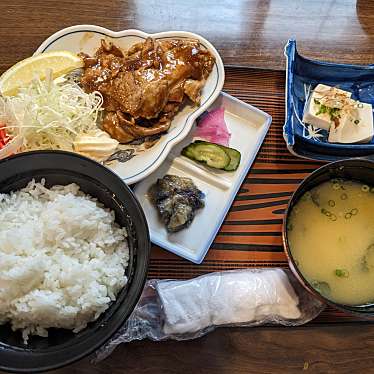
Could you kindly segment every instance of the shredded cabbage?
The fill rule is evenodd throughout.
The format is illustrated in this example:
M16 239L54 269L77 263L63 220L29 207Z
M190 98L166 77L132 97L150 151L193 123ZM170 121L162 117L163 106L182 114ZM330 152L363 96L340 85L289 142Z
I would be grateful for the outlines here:
M43 80L36 76L28 87L21 88L16 96L10 97L0 97L0 120L6 124L7 132L11 135L21 134L23 140L22 151L55 149L59 150L74 151L73 144L76 137L95 132L98 128L97 123L101 110L103 99L99 92L87 93L74 81L67 79L61 79L54 81L49 73L47 79Z

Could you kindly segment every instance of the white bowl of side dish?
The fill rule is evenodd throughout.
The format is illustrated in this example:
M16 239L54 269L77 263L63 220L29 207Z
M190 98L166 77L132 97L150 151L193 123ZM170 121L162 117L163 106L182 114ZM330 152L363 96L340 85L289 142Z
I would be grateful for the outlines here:
M215 58L213 69L206 81L201 94L201 102L199 106L186 105L174 116L169 130L151 148L143 149L130 144L121 146L123 158L118 157L112 162L108 166L123 179L126 183L130 184L140 181L158 168L163 162L174 145L178 143L188 135L196 118L213 104L223 87L225 74L222 59L212 44L202 37L194 33L182 31L170 31L150 34L137 30L112 31L102 27L93 25L77 25L60 30L52 35L40 45L35 54L57 50L65 50L77 53L81 52L93 55L99 46L102 38L121 48L126 49L138 42L143 42L148 36L157 39L197 39L203 49L208 50ZM132 156L136 157L126 157L127 153Z

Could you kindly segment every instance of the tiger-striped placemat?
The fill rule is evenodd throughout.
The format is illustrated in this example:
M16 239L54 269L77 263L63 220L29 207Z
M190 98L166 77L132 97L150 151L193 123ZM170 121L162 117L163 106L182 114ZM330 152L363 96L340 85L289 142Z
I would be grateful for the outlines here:
M284 121L284 108L285 98L284 94L285 76L284 72L241 68L227 67L224 91L269 113L272 117L272 124L254 163L243 184L220 230L203 263L198 266L155 246L153 246L149 271L149 278L163 279L168 278L187 279L210 272L241 268L262 267L287 267L287 261L282 245L282 220L284 211L291 195L301 181L309 174L323 164L322 162L309 161L292 156L287 149L282 134L282 128ZM328 308L312 323L327 323L361 321L356 317L350 316L332 308Z

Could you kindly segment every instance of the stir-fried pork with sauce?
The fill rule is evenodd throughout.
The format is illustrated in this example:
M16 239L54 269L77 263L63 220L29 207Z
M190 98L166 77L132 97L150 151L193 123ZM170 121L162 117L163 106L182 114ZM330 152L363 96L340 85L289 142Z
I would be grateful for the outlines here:
M128 51L123 51L114 45L103 40L100 47L92 57L81 53L85 64L84 71L81 81L83 87L87 92L98 91L103 95L106 114L102 124L104 130L121 143L127 143L136 139L166 132L169 128L172 118L178 111L186 96L195 104L199 104L201 91L213 67L215 60L211 53L201 47L198 40L190 39L175 39L157 40L148 37L144 42L134 44Z

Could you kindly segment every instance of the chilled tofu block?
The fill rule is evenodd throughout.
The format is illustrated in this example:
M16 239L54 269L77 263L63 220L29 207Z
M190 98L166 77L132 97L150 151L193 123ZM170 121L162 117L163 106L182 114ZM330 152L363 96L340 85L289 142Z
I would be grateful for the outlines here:
M331 125L333 122L329 109L327 111L325 105L328 98L329 103L336 104L331 108L340 106L343 99L349 99L352 95L351 93L337 88L322 84L318 84L315 88L311 94L308 102L305 109L303 117L303 122L314 126L315 127L327 130L329 130ZM321 111L321 105L324 106Z
M356 108L348 114L346 114L340 119L339 123L333 123L330 128L328 141L334 143L366 143L370 142L374 134L372 105L365 103L358 103L358 107Z

